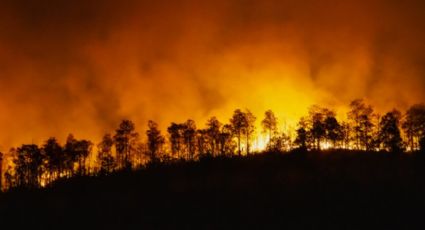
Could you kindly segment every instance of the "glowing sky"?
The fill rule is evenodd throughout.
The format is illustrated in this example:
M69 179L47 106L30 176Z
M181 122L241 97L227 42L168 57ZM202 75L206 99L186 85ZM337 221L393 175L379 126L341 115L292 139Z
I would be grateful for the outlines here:
M352 0L300 0L185 0L181 1L147 0L128 1L56 0L0 0L0 152L14 145L31 142L39 143L51 136L57 136L62 142L70 131L78 137L99 140L103 133L113 131L122 118L133 119L142 133L148 119L157 120L163 129L172 121L181 122L190 117L202 125L209 116L216 115L226 123L235 108L250 108L259 118L269 107L283 120L294 121L305 114L310 105L317 103L337 109L357 97L366 98L381 111L396 107L403 109L414 103L423 102L425 98L425 1L375 0L364 1Z

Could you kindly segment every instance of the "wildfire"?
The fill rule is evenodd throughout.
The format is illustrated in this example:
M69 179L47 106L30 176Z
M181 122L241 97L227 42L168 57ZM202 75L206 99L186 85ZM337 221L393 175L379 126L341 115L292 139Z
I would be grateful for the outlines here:
M268 138L267 138L263 135L258 135L255 139L253 143L252 150L256 152L264 151L266 149L268 142Z

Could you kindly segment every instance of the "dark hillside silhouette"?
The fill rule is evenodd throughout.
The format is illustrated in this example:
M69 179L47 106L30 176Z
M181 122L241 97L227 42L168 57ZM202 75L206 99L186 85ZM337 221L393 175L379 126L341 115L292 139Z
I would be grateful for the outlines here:
M60 226L70 228L122 229L137 228L145 229L182 228L200 229L269 228L319 228L356 229L365 227L382 229L388 227L399 229L409 229L425 227L423 216L425 209L424 159L416 155L402 156L338 150L340 151L314 152L303 154L293 152L288 154L268 153L246 157L203 157L197 162L178 162L161 165L156 164L133 172L124 171L114 173L108 176L90 177L75 177L71 179L57 181L49 188L42 190L14 190L0 196L0 216L3 224L11 224L16 228L36 228L40 227L55 228Z

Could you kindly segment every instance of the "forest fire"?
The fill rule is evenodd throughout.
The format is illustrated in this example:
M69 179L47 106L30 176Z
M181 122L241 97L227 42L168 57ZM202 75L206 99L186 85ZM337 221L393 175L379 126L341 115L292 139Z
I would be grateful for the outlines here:
M12 222L15 229L55 228L132 229L305 229L299 224L310 224L317 230L319 222L345 229L358 222L361 215L383 217L372 220L380 226L358 225L353 228L383 229L380 221L396 221L400 229L412 229L406 223L423 222L425 185L425 4L423 0L398 1L394 0L295 0L122 0L0 0L0 229ZM264 223L279 224L285 227L265 227Z
M1 2L0 71L0 127L8 132L0 134L0 151L4 152L22 143L41 143L50 136L56 136L63 142L69 133L92 140L100 140L104 132L115 128L118 122L124 118L130 119L142 127L150 119L157 121L163 131L169 123L190 118L201 124L211 116L216 116L222 121L227 120L235 108L248 108L258 117L266 110L271 108L282 122L285 118L294 129L300 117L305 115L310 105L317 104L343 111L354 98L367 98L381 114L393 108L405 110L410 106L424 101L424 38L421 2L397 3L380 0L364 2L352 1L341 4L334 0L316 1L252 1L248 4L240 4L235 1L201 1L185 0L178 3L169 1L154 3L146 1L130 1L126 4L119 4L113 1L105 1L101 4L79 0L72 2L30 1L26 4L7 1Z

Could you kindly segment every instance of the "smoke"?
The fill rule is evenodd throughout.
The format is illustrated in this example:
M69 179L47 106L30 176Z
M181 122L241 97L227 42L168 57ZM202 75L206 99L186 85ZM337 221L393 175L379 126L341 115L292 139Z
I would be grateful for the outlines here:
M96 1L92 0L56 1L6 0L0 4L0 150L4 151L14 145L31 142L39 143L51 136L64 140L69 132L78 137L99 140L103 133L113 131L122 118L134 119L139 131L143 131L148 119L157 120L164 129L171 121L181 122L189 118L195 119L200 127L209 116L216 115L226 123L235 108L249 108L259 117L269 108L275 111L281 120L294 123L311 105L316 103L340 109L355 98L367 98L380 112L396 107L403 109L414 103L423 102L425 98L425 4L421 1L378 0L365 2L328 0L324 1L259 0L155 1Z

